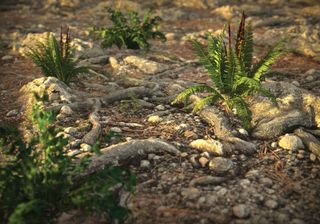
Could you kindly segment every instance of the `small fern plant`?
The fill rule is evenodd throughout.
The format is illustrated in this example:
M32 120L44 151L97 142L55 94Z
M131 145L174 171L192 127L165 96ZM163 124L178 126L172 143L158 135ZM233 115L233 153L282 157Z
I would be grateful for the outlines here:
M30 47L26 55L42 70L43 75L48 76L52 76L57 78L63 82L68 85L73 77L81 73L87 72L87 67L78 67L73 54L71 47L70 40L69 29L67 29L66 33L63 33L61 27L60 38L59 43L53 34L49 34L46 39L44 43L38 42L35 47Z
M164 42L166 41L166 37L159 29L159 23L161 22L161 18L159 16L151 17L150 11L146 12L142 20L139 17L138 13L134 11L130 11L126 17L121 11L114 10L108 7L109 18L113 23L113 27L107 28L93 28L93 30L102 41L101 46L107 48L108 48L115 44L119 49L125 46L129 49L142 49L140 48L148 49L150 46L148 40L157 38Z
M135 184L135 176L130 172L118 167L107 167L87 177L78 177L88 168L90 156L86 156L79 160L74 156L68 156L66 148L68 140L62 136L57 136L58 131L53 125L55 117L52 112L40 111L38 105L35 105L33 110L32 119L38 130L31 141L26 143L19 136L19 132L0 127L0 154L5 159L0 164L0 223L17 224L23 223L27 224L56 223L57 219L62 213L77 210L94 215L100 215L104 217L108 220L113 219L121 222L125 220L128 214L128 209L119 206L119 195L117 191L119 185L128 190L132 191ZM93 151L99 153L99 149L97 145Z
M207 70L214 86L202 85L193 86L187 89L178 95L172 103L175 104L187 98L191 95L198 92L206 92L210 95L197 102L193 109L193 113L199 110L204 106L221 100L229 109L235 111L245 128L249 129L252 115L244 99L250 94L257 93L267 97L276 104L275 97L266 89L261 86L261 77L267 72L269 68L281 54L283 49L284 41L278 42L267 54L261 61L253 65L253 36L251 26L245 27L245 14L243 13L234 46L232 46L231 29L229 23L228 28L228 43L224 42L225 28L220 36L216 37L208 34L208 43L207 48L195 40L191 40L196 51L201 63Z

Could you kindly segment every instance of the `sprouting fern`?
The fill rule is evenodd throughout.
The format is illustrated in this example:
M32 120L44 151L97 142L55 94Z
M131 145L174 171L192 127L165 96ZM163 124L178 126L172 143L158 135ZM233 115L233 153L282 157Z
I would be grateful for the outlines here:
M149 39L154 39L159 38L162 42L167 41L163 33L159 31L159 24L161 20L160 16L152 17L150 11L147 12L141 20L137 12L131 11L128 14L128 16L123 15L122 12L108 8L109 16L110 19L113 23L113 27L107 28L93 28L93 30L102 41L101 45L107 48L115 45L119 48L125 46L129 49L135 49L148 48L151 46L148 42Z
M193 113L199 110L204 106L219 101L223 101L229 109L234 109L246 129L250 128L251 117L252 115L244 99L245 97L254 93L258 93L267 97L275 103L276 103L275 97L266 89L261 86L261 78L280 55L282 52L284 41L277 43L261 61L255 65L252 65L253 57L253 36L251 26L245 27L245 14L243 13L234 46L232 44L230 23L228 27L228 43L224 43L225 28L220 36L216 37L208 34L208 43L207 48L195 40L191 41L193 45L201 63L207 70L214 86L202 85L193 86L187 89L178 95L172 103L175 104L187 98L191 95L198 92L206 92L211 94L200 101L193 107Z
M67 34L63 34L61 28L60 39L59 43L53 34L49 34L46 39L44 43L38 42L35 47L30 47L27 55L42 71L43 75L48 76L52 76L57 78L67 84L70 82L73 77L80 73L88 72L86 67L78 67L76 62L74 61L70 43L69 28L66 33Z

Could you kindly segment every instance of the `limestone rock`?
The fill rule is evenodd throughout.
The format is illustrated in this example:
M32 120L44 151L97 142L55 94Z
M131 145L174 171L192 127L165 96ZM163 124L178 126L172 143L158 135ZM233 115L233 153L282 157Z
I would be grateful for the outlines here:
M155 116L151 116L148 118L148 122L153 123L158 123L162 121L162 118L160 116L154 115Z
M155 74L163 71L168 69L168 66L157 62L145 59L140 57L134 56L129 56L125 58L124 57L124 62L128 64L132 65L136 67L142 71L147 74Z
M209 152L215 155L220 156L224 155L224 151L223 146L220 142L215 140L210 140L198 139L194 141L193 140L190 144L190 147L197 149L204 152Z
M39 96L47 96L49 100L52 103L50 100L57 100L63 102L68 103L72 102L75 97L72 93L71 89L65 84L61 81L54 77L43 77L34 80L23 86L20 90L22 96L20 100L24 103L24 108L27 113L30 113L35 102L34 94L37 94Z
M221 157L215 157L217 158L213 158L209 163L209 168L215 172L215 173L220 174L224 174L226 173L233 168L233 162L229 159Z
M249 207L244 204L237 204L239 205L235 205L232 209L234 215L238 218L246 218L250 216L250 211Z
M291 134L287 134L283 136L282 136L279 141L278 145L284 149L291 150L295 151L299 149L304 149L304 146L302 141L298 136Z
M8 117L14 117L18 115L19 114L19 110L15 109L10 111L5 115Z
M251 135L254 137L261 139L270 139L289 132L292 128L301 126L309 128L315 126L320 127L320 98L313 94L289 83L271 81L263 83L263 86L274 94L277 99L278 107L265 97L257 96L251 98L248 103L251 111L252 111L252 124L254 128Z

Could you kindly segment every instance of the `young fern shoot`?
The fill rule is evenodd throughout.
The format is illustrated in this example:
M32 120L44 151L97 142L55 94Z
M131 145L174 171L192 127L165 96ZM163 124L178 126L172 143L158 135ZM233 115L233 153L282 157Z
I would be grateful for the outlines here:
M206 85L199 85L191 87L179 94L172 103L175 104L187 98L193 94L206 92L210 95L197 102L193 109L193 112L200 110L203 106L221 101L231 110L236 111L237 115L246 129L250 129L251 117L252 115L245 101L246 96L257 93L267 97L275 103L277 101L270 91L262 87L261 82L261 78L280 55L284 45L284 41L281 41L274 46L262 60L255 65L252 65L253 57L253 38L251 26L246 27L245 24L246 15L243 13L234 46L232 44L230 23L228 27L228 43L224 43L225 30L217 37L208 34L208 45L204 46L196 40L191 41L201 63L206 69L214 85L210 86Z
M77 64L73 58L73 53L71 48L69 30L68 28L64 35L61 27L60 38L59 43L53 34L49 34L46 39L44 43L38 42L35 47L30 47L27 55L42 71L43 75L48 76L52 76L57 78L68 85L73 77L80 73L84 73L88 71L86 67L78 67Z

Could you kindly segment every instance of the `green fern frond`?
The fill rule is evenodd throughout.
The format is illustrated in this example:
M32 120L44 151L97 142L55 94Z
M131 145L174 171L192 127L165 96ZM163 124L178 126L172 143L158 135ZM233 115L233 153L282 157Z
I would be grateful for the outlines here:
M254 68L250 76L256 80L260 80L261 76L265 74L269 69L271 65L275 62L278 57L282 54L285 42L283 39L282 41L278 42L268 53Z
M202 44L195 40L191 40L194 48L195 49L198 56L201 64L206 68L212 80L219 89L223 89L223 84L221 78L221 72L220 67L221 69L222 48L222 41L219 39L214 37L210 37L208 41L209 54L206 50L205 50Z
M242 122L244 128L248 130L250 128L251 124L252 114L248 107L248 106L244 100L242 98L238 97L231 98L229 103L232 109L236 109L237 113L237 115Z
M195 106L194 107L192 112L194 113L198 111L204 107L204 106L215 103L216 102L220 99L222 99L221 96L216 94L217 95L212 95L204 98L197 102Z
M193 86L187 89L178 95L172 103L172 104L176 104L182 101L187 98L191 95L198 92L207 92L211 93L218 94L220 95L218 91L211 87L206 85L199 85L197 86Z
M68 84L75 75L88 71L86 67L77 67L76 62L72 59L73 55L70 49L70 41L68 33L65 40L62 39L62 33L60 37L60 42L57 41L53 34L49 34L44 43L37 43L34 47L30 47L27 55L42 71L43 75L48 76L52 76L57 78L67 84Z

